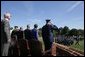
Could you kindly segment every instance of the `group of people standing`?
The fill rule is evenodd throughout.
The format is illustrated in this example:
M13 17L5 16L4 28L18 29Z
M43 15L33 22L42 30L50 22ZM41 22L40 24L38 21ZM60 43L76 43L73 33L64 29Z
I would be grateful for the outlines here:
M18 27L19 26L15 26L13 31L11 33L11 38L16 38L17 40L22 39L27 39L28 40L33 39L38 40L38 28L37 30L38 25L36 24L35 24L33 29L31 30L29 25L27 25L27 27L24 31L22 27L21 26L19 30Z
M35 24L33 29L31 30L29 25L27 25L27 29L23 30L23 29L21 26L19 30L17 25L16 27L15 25L14 29L10 35L10 24L9 26L10 14L8 13L7 12L4 16L4 18L2 22L1 23L1 28L2 26L1 31L1 37L2 35L1 39L2 43L1 41L1 50L2 56L7 56L8 55L9 45L11 44L9 44L11 41L11 39L17 39L17 40L21 39L25 39L30 40L31 39L38 40L38 36L39 38L38 33L38 28L37 30L38 25L36 24ZM46 21L46 23L42 28L42 36L45 47L45 51L50 50L52 46L54 39L53 34L53 30L57 30L58 29L55 25L54 26L48 18ZM8 47L8 48L7 49L7 47Z

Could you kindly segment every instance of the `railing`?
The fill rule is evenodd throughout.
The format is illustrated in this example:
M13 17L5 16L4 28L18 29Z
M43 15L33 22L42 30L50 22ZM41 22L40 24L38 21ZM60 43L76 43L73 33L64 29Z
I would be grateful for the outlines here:
M53 45L51 53L53 56L84 56L84 52L79 51L74 49L67 46L62 45L57 43L53 43Z

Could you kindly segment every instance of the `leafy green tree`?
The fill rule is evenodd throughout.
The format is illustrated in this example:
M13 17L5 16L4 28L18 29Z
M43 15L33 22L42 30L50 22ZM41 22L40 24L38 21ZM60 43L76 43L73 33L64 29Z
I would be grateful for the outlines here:
M69 36L74 36L72 35L77 36L78 34L78 30L74 28L69 31Z
M68 35L69 31L69 29L66 25L61 31L61 35Z

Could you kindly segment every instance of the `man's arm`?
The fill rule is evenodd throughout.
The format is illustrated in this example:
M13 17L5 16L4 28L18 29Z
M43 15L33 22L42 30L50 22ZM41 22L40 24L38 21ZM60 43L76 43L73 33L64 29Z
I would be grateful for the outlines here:
M56 25L52 25L52 29L54 30L58 30L58 27Z

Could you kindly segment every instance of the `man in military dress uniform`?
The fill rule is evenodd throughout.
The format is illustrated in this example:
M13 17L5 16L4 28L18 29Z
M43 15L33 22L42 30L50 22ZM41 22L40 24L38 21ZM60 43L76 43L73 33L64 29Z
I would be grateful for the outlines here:
M53 37L53 30L58 30L58 28L50 22L49 18L47 21L46 19L46 26L45 24L42 28L42 35L45 46L45 51L48 50L50 50L54 40Z

